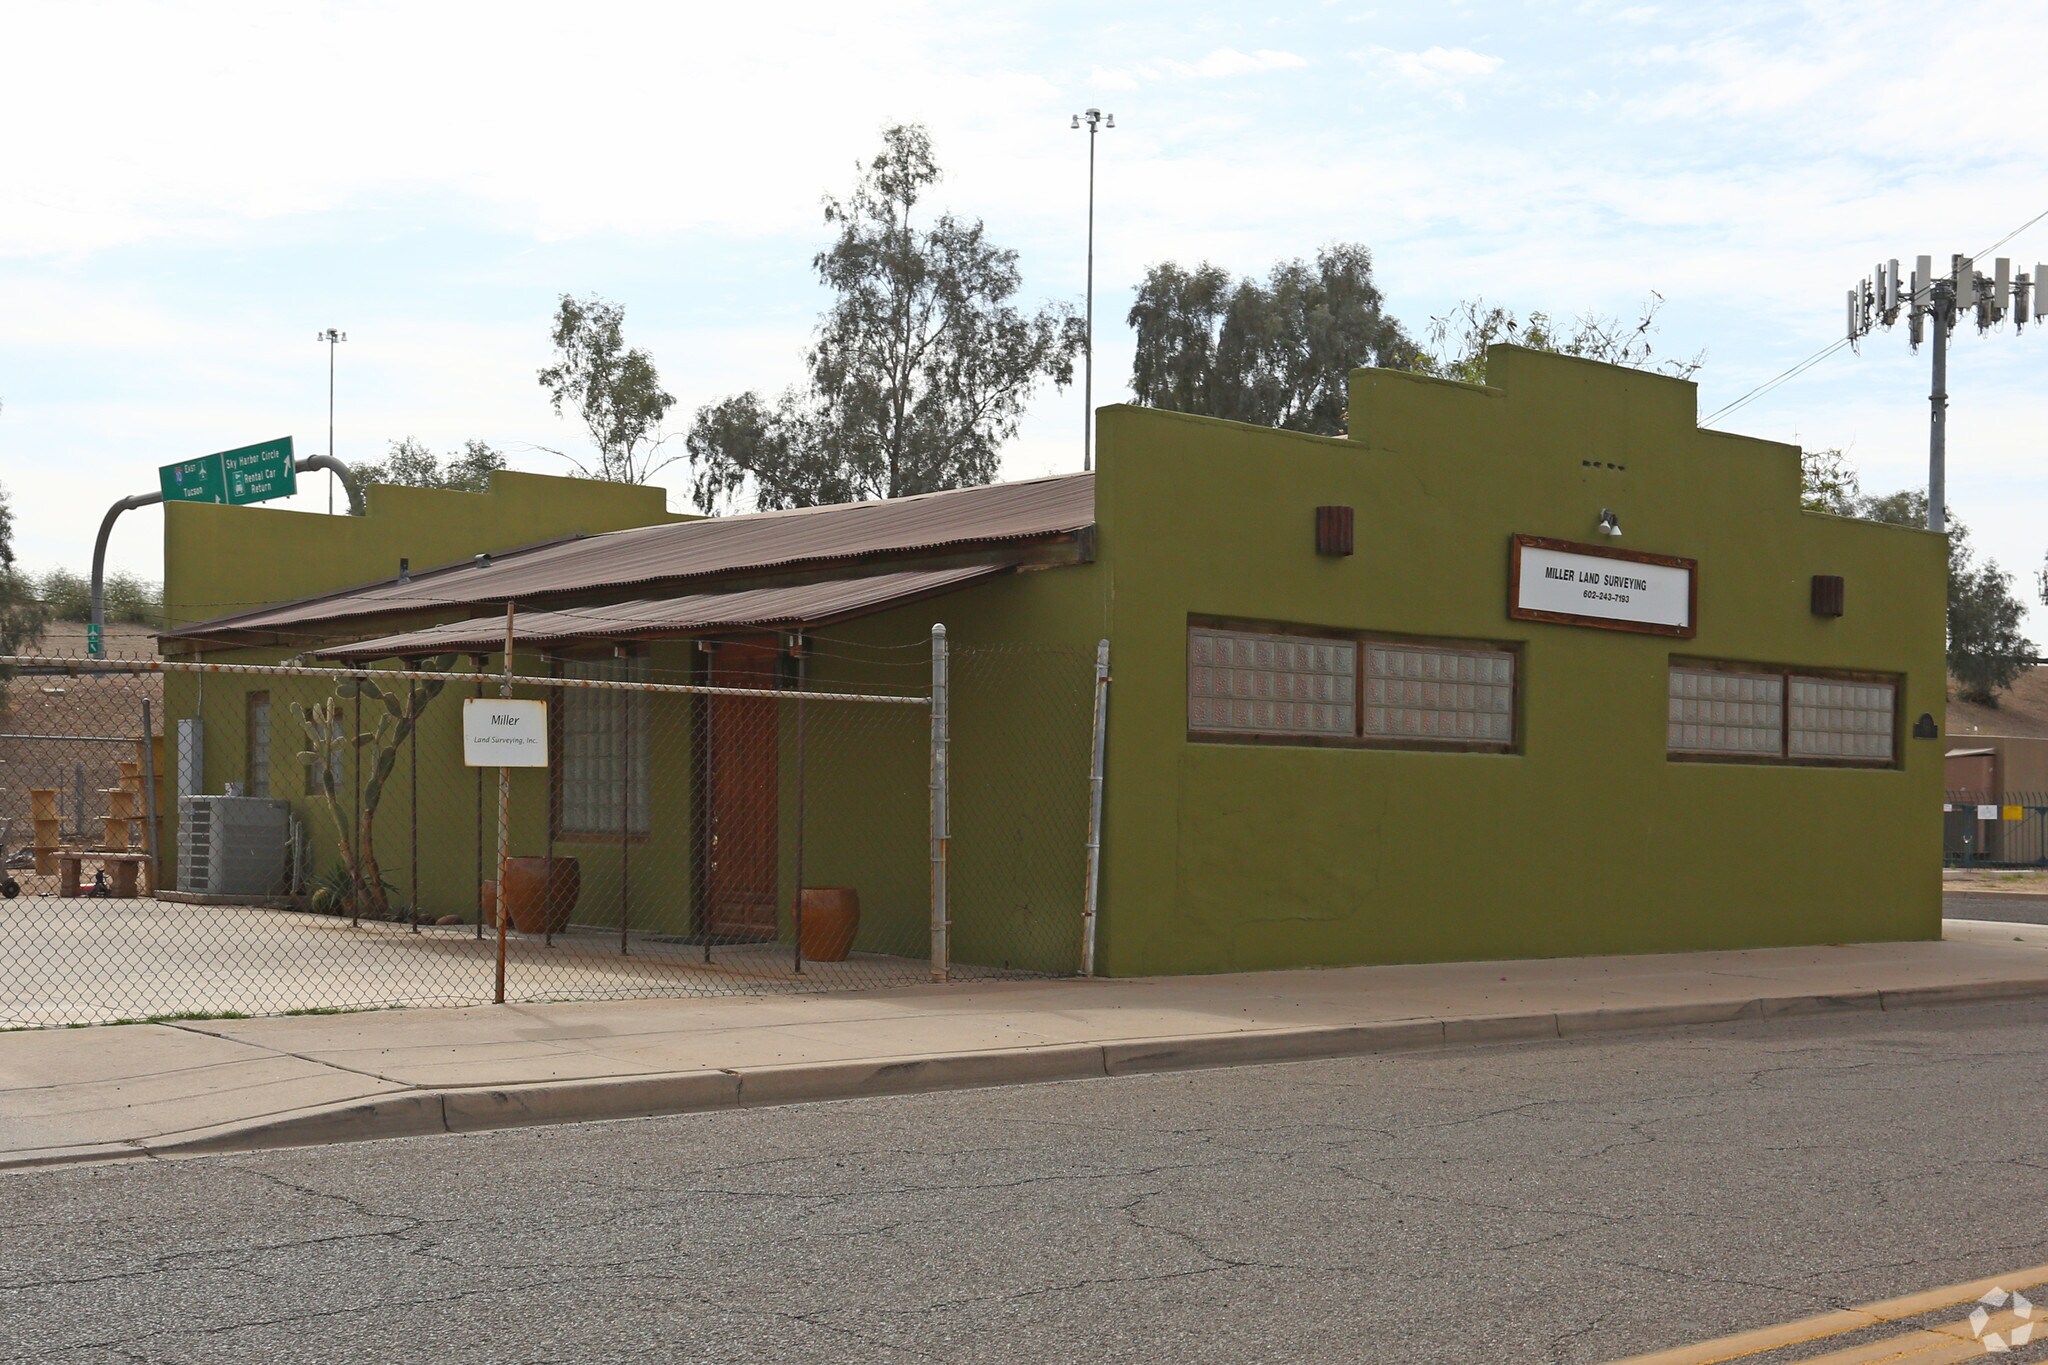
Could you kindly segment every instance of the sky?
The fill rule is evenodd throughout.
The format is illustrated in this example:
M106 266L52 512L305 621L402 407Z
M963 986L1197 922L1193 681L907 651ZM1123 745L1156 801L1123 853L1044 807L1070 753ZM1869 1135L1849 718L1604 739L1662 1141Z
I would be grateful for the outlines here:
M12 497L23 566L87 568L97 522L114 498L155 488L157 465L290 433L302 455L327 448L329 353L315 333L335 326L334 449L344 460L376 459L403 436L446 451L479 437L525 470L571 472L554 450L589 451L578 424L554 415L537 381L558 296L598 294L625 306L627 339L651 352L676 403L670 430L719 397L794 383L824 296L809 265L827 235L820 200L845 189L889 122L925 123L946 176L931 199L1018 252L1026 299L1082 299L1088 147L1069 116L1091 106L1116 115L1097 143L1095 395L1100 404L1128 398L1132 290L1150 264L1209 260L1244 275L1339 241L1369 245L1389 309L1416 333L1475 295L1514 309L1631 316L1660 294L1658 355L1706 356L1697 378L1702 418L1826 348L1841 335L1844 292L1882 259L1981 251L2048 209L2048 86L2031 69L2048 44L2048 5L1896 3L1266 3L748 5L562 3L0 3L0 483ZM2015 572L2037 644L2048 641L2033 581L2048 547L2048 473L2041 460L2048 329L1959 330L1950 356L1949 503L1980 551ZM1713 425L1849 454L1870 492L1925 484L1928 363L1898 328L1842 349ZM1078 387L1040 393L1003 462L1006 478L1079 468L1083 409ZM159 578L162 514L145 508L119 522L109 565ZM2024 270L2048 258L2047 219L1998 248ZM325 508L327 479L308 475L294 506ZM688 511L686 467L658 478Z

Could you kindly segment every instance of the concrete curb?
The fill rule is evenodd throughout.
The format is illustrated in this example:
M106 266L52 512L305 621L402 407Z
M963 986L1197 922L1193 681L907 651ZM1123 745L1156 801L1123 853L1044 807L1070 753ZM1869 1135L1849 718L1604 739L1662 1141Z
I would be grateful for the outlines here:
M406 1090L128 1143L40 1149L0 1155L0 1171L160 1157L180 1157L380 1139L643 1117L1408 1051L1424 1048L1570 1039L1672 1028L1853 1012L1911 1009L2048 998L2048 979L2020 979L1827 994L1699 1001L1512 1015L1408 1019L903 1057L793 1064L501 1086Z

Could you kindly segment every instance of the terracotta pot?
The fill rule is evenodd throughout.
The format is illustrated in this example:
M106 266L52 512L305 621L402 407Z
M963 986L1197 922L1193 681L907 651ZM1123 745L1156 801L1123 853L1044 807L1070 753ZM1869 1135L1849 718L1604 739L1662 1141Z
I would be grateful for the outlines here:
M801 919L800 948L804 959L816 961L842 961L846 959L858 930L860 909L857 891L849 887L814 887L801 890Z
M479 910L480 921L484 926L495 928L497 922L498 884L495 879L481 883Z
M511 927L526 934L556 933L566 927L580 895L580 866L576 858L510 857L504 867L505 903Z

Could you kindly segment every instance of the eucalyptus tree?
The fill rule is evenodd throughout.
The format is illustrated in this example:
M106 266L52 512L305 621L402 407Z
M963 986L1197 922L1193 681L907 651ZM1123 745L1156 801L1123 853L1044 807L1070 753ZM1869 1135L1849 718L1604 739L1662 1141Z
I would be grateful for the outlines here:
M1276 263L1264 280L1236 277L1208 261L1190 269L1169 261L1148 269L1127 319L1136 334L1131 388L1139 404L1331 436L1345 431L1349 372L1359 367L1417 368L1422 355L1401 324L1386 310L1384 296L1374 281L1372 254L1363 244L1337 244L1322 249L1313 263L1298 259Z
M504 454L479 439L469 439L460 450L450 452L445 460L416 438L408 437L392 441L383 460L351 463L359 484L378 483L398 486L436 488L472 492L487 492L490 473L507 468Z
M677 457L662 455L661 424L676 400L664 390L651 356L642 349L626 345L623 335L624 308L595 296L581 300L565 293L559 300L551 335L556 352L554 363L537 372L557 416L570 406L584 422L596 451L595 461L552 449L587 477L623 483L644 483Z
M710 511L747 500L763 510L908 495L990 482L996 475L1002 446L1016 433L1028 401L1043 382L1066 386L1082 343L1082 327L1068 303L1023 306L1017 252L991 242L982 220L920 211L941 173L925 128L908 123L883 130L881 151L861 168L849 194L825 200L823 221L837 233L812 264L831 297L806 354L804 380L771 400L749 390L699 409L687 439L695 502Z

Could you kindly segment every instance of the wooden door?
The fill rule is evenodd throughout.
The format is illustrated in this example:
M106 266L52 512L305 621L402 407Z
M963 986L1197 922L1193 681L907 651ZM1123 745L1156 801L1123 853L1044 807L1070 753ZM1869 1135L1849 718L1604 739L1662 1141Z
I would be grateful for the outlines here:
M770 698L713 696L707 699L708 837L706 932L717 939L774 939L778 926L778 704ZM710 676L712 686L768 689L775 686L778 654L772 647L725 643L713 651Z

